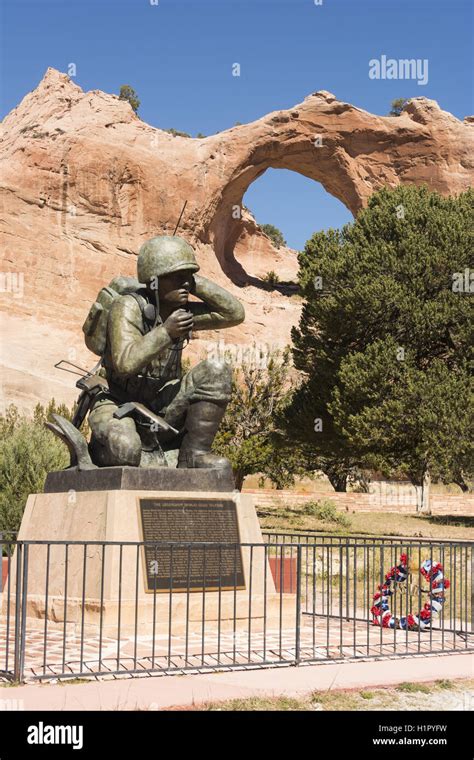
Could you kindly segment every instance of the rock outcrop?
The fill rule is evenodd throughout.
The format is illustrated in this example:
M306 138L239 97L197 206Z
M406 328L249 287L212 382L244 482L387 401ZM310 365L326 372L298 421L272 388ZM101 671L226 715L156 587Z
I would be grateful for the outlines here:
M173 231L185 199L188 203L180 231L195 246L202 271L236 293L246 306L247 320L242 326L218 335L206 334L190 344L195 355L203 354L207 343L221 338L234 345L253 343L285 345L291 328L298 318L300 305L296 298L264 286L261 277L272 269L283 279L295 279L297 269L296 254L286 249L276 250L241 205L245 191L268 167L291 169L319 182L355 214L375 189L400 183L424 183L445 194L464 191L473 180L472 120L462 122L425 97L412 100L400 117L380 117L339 101L327 91L314 93L292 109L271 113L258 120L203 139L178 137L144 123L124 100L100 91L84 92L64 74L49 68L41 82L3 121L0 164L2 183L2 327L3 403L13 400L25 409L52 396L70 403L76 395L72 378L52 368L61 357L89 367L94 360L83 347L81 325L96 292L116 274L134 274L136 254L141 243L150 236Z

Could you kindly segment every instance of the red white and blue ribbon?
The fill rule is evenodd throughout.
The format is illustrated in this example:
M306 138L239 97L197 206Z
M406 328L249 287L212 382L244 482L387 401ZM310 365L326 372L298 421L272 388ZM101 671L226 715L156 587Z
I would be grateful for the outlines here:
M429 598L417 615L410 614L406 616L398 618L393 615L390 608L390 598L394 593L398 585L406 581L409 573L407 555L402 554L398 565L392 568L385 576L385 582L378 586L378 591L374 596L371 612L374 617L372 624L393 629L424 630L430 627L434 616L440 612L445 601L445 591L451 583L444 576L442 565L429 559L424 561L420 568L420 573L430 585L430 589L427 593Z

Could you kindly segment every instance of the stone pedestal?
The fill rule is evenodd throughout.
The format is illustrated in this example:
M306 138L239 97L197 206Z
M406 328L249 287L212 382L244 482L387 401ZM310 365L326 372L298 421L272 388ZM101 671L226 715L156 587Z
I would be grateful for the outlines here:
M26 611L29 626L43 626L46 617L50 628L59 626L79 636L83 632L99 632L113 638L128 635L178 636L201 631L203 624L209 629L239 630L251 624L253 630L295 623L296 596L276 592L252 498L232 489L232 483L217 470L143 470L132 468L105 468L86 472L67 471L49 474L43 494L29 496L18 538L28 543ZM161 568L161 587L151 585L145 559L143 524L140 506L143 501L158 500L164 509L171 505L179 514L181 502L186 535L179 539L188 542L193 530L193 515L207 510L207 520L212 519L213 506L225 505L235 516L237 533L218 540L235 542L234 548L222 546L219 553L208 546L194 549L159 546L154 552ZM186 552L195 557L197 551L205 552L214 569L213 579L206 579L206 559L201 583L195 578L192 584L178 583L178 564L182 567ZM226 561L236 582L215 580ZM173 582L163 581L164 562L169 563ZM13 583L17 564L12 563ZM253 547L244 544L260 544Z

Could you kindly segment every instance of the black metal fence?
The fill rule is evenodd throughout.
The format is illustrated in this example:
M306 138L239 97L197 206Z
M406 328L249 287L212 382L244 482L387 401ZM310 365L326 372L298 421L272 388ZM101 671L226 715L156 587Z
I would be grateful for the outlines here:
M326 536L312 533L264 533L265 540L278 556L284 546L288 573L298 574L297 586L300 590L302 616L310 619L311 646L307 645L302 655L307 660L317 659L322 654L331 658L399 655L457 651L474 647L474 555L472 542L357 536ZM322 649L319 645L322 618L325 619L326 633ZM410 572L400 564L403 556Z
M266 533L262 544L27 541L3 540L4 583L1 598L0 633L0 677L22 680L161 673L289 665L336 660L468 651L473 649L474 563L473 542Z

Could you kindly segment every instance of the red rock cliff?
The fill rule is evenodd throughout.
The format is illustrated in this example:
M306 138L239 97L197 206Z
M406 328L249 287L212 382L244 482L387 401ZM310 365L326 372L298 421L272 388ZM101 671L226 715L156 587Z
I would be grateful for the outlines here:
M74 378L51 368L62 357L89 366L93 360L83 346L81 324L98 290L116 274L134 274L136 253L142 242L153 235L172 232L184 201L189 200L180 231L195 247L203 273L227 287L242 299L248 316L244 325L216 336L236 345L257 342L281 345L288 343L290 329L299 316L299 301L262 288L258 277L273 269L283 278L296 277L296 255L287 249L275 250L246 212L238 219L236 212L249 185L269 167L294 170L317 181L356 214L376 188L399 183L424 183L443 193L458 193L473 183L472 122L462 122L425 97L412 100L401 117L380 117L341 102L328 92L317 92L289 110L271 113L258 120L203 139L177 138L140 120L126 101L100 91L84 92L65 75L49 68L41 82L3 121L1 147L3 265L2 326L3 404L12 400L25 408L53 397L70 402L75 398ZM193 355L199 355L216 335L204 335L191 343Z

